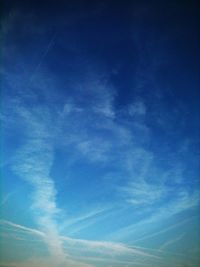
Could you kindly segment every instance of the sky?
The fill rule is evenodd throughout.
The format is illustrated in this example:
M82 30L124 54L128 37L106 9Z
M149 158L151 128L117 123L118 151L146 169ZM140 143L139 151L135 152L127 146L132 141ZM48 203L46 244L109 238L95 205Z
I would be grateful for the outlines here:
M199 39L198 24L200 15L197 1L110 1L23 1L7 0L2 4L1 19L1 62L0 66L1 80L1 103L0 107L1 131L0 232L0 267L142 267L198 267L200 263L200 142Z

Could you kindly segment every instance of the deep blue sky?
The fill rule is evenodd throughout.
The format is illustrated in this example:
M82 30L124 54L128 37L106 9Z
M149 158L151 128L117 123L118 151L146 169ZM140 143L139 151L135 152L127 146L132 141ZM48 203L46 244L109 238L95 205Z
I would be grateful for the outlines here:
M4 1L2 12L1 56L1 106L0 115L2 128L1 171L1 248L2 252L0 266L19 266L30 267L99 266L188 266L197 267L199 263L200 238L199 225L199 166L200 137L199 44L199 9L197 1L47 1Z

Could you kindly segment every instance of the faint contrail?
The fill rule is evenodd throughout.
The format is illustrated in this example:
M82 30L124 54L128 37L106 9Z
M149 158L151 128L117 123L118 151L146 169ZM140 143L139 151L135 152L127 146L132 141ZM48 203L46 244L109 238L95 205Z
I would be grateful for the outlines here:
M164 229L153 233L142 237L138 239L134 240L134 243L136 243L136 242L145 240L159 235L167 232L177 227L186 223L190 221L195 217L197 216L194 216L188 219L184 219L186 220L179 222Z
M32 82L34 77L41 65L48 53L53 46L54 45L57 33L54 33L48 44L41 57L39 62L35 68L30 78L29 83L30 85L31 83Z

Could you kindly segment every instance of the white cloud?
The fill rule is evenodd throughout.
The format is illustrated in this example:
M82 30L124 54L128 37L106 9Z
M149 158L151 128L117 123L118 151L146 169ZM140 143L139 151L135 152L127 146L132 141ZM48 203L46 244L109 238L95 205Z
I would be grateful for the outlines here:
M42 78L39 72L37 78L30 81L33 91L28 86L25 93L20 80L24 80L18 73L12 76L17 83L10 78L9 85L15 84L19 92L18 97L10 102L10 107L14 102L15 115L18 114L17 120L23 128L26 140L16 155L14 171L33 187L33 203L32 207L39 227L46 232L43 237L48 245L53 257L65 258L66 254L63 250L63 239L59 233L56 218L60 211L56 203L56 191L55 184L50 174L51 169L54 159L54 141L58 142L60 146L72 145L72 158L74 154L81 155L90 162L107 163L120 169L123 174L122 185L116 185L119 195L123 196L119 201L125 201L135 207L154 205L164 198L169 189L165 183L164 175L158 175L166 169L159 170L153 152L147 149L149 134L149 129L142 120L147 114L147 108L143 101L138 100L133 103L124 111L133 117L128 122L117 116L114 106L114 90L103 77L89 77L84 82L74 84L74 95L66 101L64 107L57 107L61 112L57 112L53 120L52 118L53 112L49 110L47 105L28 106L22 104L21 98L37 99L35 92L38 90L42 91L42 95L46 97L45 93L51 95L57 84L50 79L51 75ZM188 194L187 189L177 193L177 197L167 205L167 202L146 220L140 223L151 223L195 206L199 203L198 193ZM121 229L118 233L128 235L138 227L137 223ZM91 247L95 245L100 249L109 247L116 251L116 244L104 243L92 243ZM91 218L93 213L68 222L73 224ZM179 184L183 181L178 172ZM40 63L36 67L34 73L40 67ZM78 243L86 246L86 241ZM174 179L174 172L170 173ZM122 252L124 247L119 247Z
M153 255L145 252L141 249L143 248L139 249L132 247L131 248L125 244L121 243L112 242L104 241L83 240L81 239L74 239L66 237L63 237L63 241L64 240L71 246L78 246L79 249L90 250L91 252L94 251L101 253L105 255L107 254L110 255L119 255L117 256L124 255L132 255L146 257L156 257Z
M46 235L43 237L48 246L50 252L53 258L57 259L56 267L65 260L66 254L63 250L62 246L62 242L59 236L58 229L55 217L60 211L57 207L56 202L56 191L53 179L50 176L50 171L53 160L53 143L49 140L48 125L48 116L46 119L44 114L48 114L46 108L42 114L38 113L38 109L31 111L27 109L18 107L18 111L24 120L25 127L27 125L27 137L24 144L17 153L13 168L14 172L33 187L32 201L33 199L32 208L35 215L35 219L41 229L45 231Z
M107 253L124 254L129 253L138 255L143 256L152 257L154 256L145 252L141 249L131 248L128 246L122 243L111 242L105 241L96 241L90 240L76 239L63 236L60 236L61 239L66 242L66 245L75 246L77 246L80 250L82 246L84 249L101 251L103 253ZM39 237L46 237L49 233L42 232L42 231L20 225L6 220L0 220L0 224L4 226L8 226L11 228L7 228L7 232L12 231L12 228L18 230L18 234L20 235L20 233L25 233L38 236ZM14 238L16 237L15 235Z
M53 267L57 266L57 263L54 258L36 258L38 259L33 258L28 260L21 262L23 261L17 262L0 262L0 266L4 267L36 267L34 266L43 267ZM68 266L69 267L94 267L93 265L75 261L71 260L64 261L62 265L59 265L59 267L64 267Z
M139 229L144 228L149 225L161 222L163 220L165 220L182 212L194 208L198 206L200 202L200 196L199 189L198 189L192 194L188 194L187 191L183 190L181 194L177 196L178 197L160 206L150 215L149 215L147 219L146 217L137 222L124 227L109 235L110 238L119 239L123 238L123 239L132 234ZM144 240L147 238L154 237L154 234L150 235L135 240L135 242ZM155 233L156 237L157 233Z
M162 186L148 183L142 181L137 183L131 182L130 184L123 188L121 188L126 194L128 198L127 197L127 202L131 203L131 204L136 206L141 205L151 205L157 201L160 200L161 197L164 197L164 189Z
M89 161L98 161L103 162L107 160L109 158L107 157L111 147L111 144L100 138L91 138L89 139L84 141L84 140L77 144L77 147L84 157L86 156L87 157Z
M87 222L88 224L88 221L90 226L92 224L97 221L100 217L101 219L102 214L104 214L110 210L110 208L108 207L96 207L96 208L87 212L82 214L75 217L69 218L63 223L61 225L59 228L61 230L66 229L71 226L78 225L79 225L79 227L84 227L85 224L83 223ZM80 225L81 223L81 226Z
M38 230L31 228L27 227L17 224L14 223L6 220L0 220L0 224L3 225L5 225L11 227L11 229L13 228L20 231L29 233L35 235L42 237L44 236L44 233Z
M178 223L176 223L172 225L170 225L170 226L159 231L154 232L150 234L142 236L141 238L135 240L135 242L141 241L143 240L147 240L158 236L161 235L165 234L165 233L175 229L193 220L193 218L189 218L189 219L184 220Z
M147 252L141 248L130 247L122 243L118 243L105 241L97 241L89 240L77 239L61 236L61 239L63 243L63 247L65 247L69 253L67 258L58 266L78 266L82 267L89 266L94 266L84 263L78 261L83 258L84 262L97 261L104 261L108 263L112 262L121 263L129 262L125 258L133 258L139 262L144 260L144 258L148 258L154 260L160 258L152 253ZM12 235L9 237L15 239L19 237L23 236L22 242L26 242L30 243L34 239L30 235L39 239L39 241L42 237L43 241L48 234L47 233L34 229L10 222L11 221L1 220L0 223L3 226L9 226L3 230ZM45 266L57 266L58 260L53 254L49 257L43 258L33 258L27 261L20 263L20 266L37 266L41 267ZM17 266L17 263L8 262L6 266ZM17 231L13 235L12 236L13 229ZM10 239L9 242L13 241Z

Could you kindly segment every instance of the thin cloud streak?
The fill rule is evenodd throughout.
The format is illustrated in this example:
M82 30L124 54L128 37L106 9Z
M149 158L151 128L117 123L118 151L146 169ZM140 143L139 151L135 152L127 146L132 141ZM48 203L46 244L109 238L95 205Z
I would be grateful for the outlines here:
M63 231L64 229L81 223L81 224L86 221L86 222L91 223L93 223L100 218L101 218L101 215L106 213L112 208L104 208L106 207L98 208L98 207L86 213L73 218L67 220L59 227L60 231Z
M149 235L147 235L138 239L134 240L134 243L145 240L155 237L159 235L161 235L178 227L187 223L188 222L192 221L194 217L193 218L187 219L185 220L170 226L160 231L158 231Z
M171 239L167 241L163 244L160 246L160 250L163 250L167 248L171 245L181 240L185 235L185 233L182 234L175 238Z
M67 241L71 245L78 245L87 247L88 250L92 249L96 249L100 248L104 250L112 251L118 254L131 253L136 254L141 256L154 257L154 255L149 254L141 250L131 247L131 248L122 243L111 242L105 241L97 241L89 240L77 239L64 236L60 236L60 237L63 241ZM16 229L17 229L19 234L22 232L22 233L26 232L30 234L35 235L39 237L45 237L48 233L43 232L32 228L21 225L5 220L0 220L0 224L3 225L7 225ZM10 229L7 230L10 231ZM15 234L14 237L16 237Z
M137 261L139 262L145 258L149 258L153 260L158 260L159 257L150 253L146 252L142 249L135 248L133 247L131 248L126 245L122 243L109 242L103 241L94 241L79 239L75 239L63 236L60 236L63 242L63 246L72 251L74 249L79 253L75 256L69 254L67 259L62 263L69 264L66 266L70 266L70 259L74 260L74 265L81 257L79 255L80 252L87 253L94 253L97 255L96 260L103 261L111 262L122 263L129 262L127 261L121 260L117 258L113 262L113 254L115 257L128 256L132 256L137 257ZM10 228L7 229L8 232L12 230L12 228L16 229L18 232L20 238L22 232L24 238L24 233L30 234L39 238L45 239L45 235L49 234L38 230L27 227L4 220L0 220L0 224L9 226ZM94 256L88 255L81 259L88 260L94 260ZM12 237L15 239L19 237L15 233ZM55 258L51 256L55 263L56 263ZM27 241L24 239L20 241ZM29 239L26 240L29 242ZM81 264L80 262L80 266L82 266Z
M153 223L161 221L164 219L167 219L176 215L184 211L186 211L190 209L198 207L200 199L199 194L199 190L197 190L192 194L194 195L190 196L186 194L184 194L173 201L164 207L163 208L159 208L156 212L152 213L149 217L142 220L141 221L124 227L115 232L112 233L108 236L111 238L117 239L126 237L135 231L138 231L138 227L145 227L145 225L153 224ZM141 237L140 242L142 239ZM157 234L156 232L155 235Z
M56 35L58 34L54 33L48 44L45 49L41 57L39 62L35 68L30 78L29 82L29 86L30 86L37 73L39 69L42 64L42 63L49 52L51 48L52 48L55 43L56 37Z

